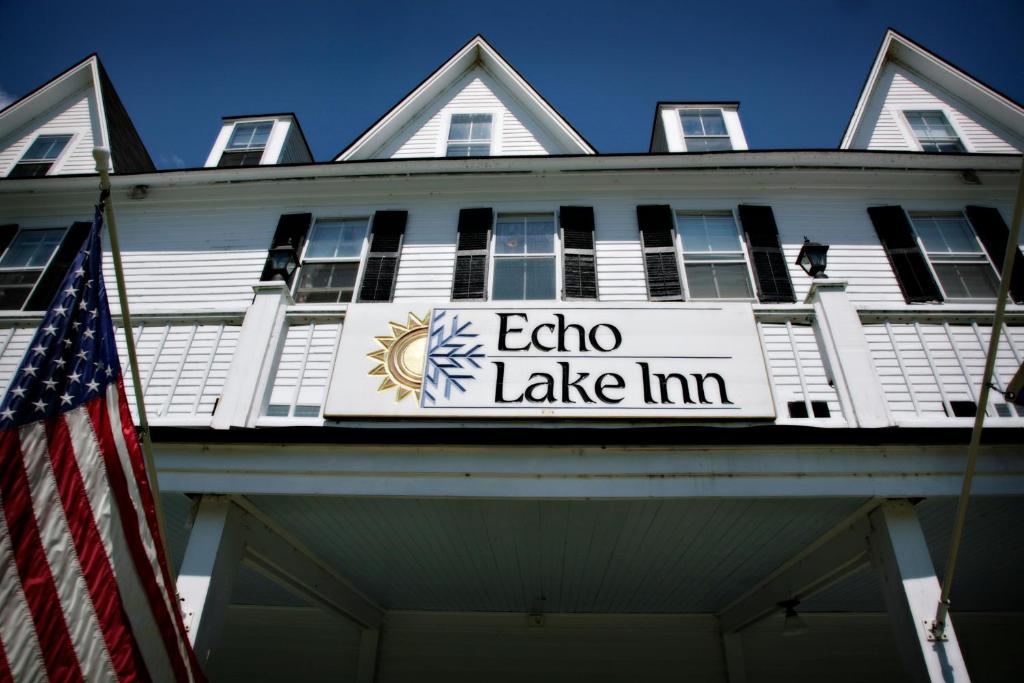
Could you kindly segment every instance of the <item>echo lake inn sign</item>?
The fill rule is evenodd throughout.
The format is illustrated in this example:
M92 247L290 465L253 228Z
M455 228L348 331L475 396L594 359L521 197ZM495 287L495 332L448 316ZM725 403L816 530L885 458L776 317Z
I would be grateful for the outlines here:
M407 304L361 304L348 309L324 412L328 418L375 417L510 417L601 418L772 419L775 415L764 358L750 303L704 303L618 307L599 304L567 307L532 305L459 304L420 309Z

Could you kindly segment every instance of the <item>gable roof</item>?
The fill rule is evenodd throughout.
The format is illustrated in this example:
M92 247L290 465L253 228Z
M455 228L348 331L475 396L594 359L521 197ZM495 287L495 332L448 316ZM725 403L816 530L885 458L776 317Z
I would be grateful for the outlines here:
M911 69L950 93L962 99L991 120L1020 135L1024 135L1024 108L1018 103L892 28L888 28L840 143L840 149L849 149L863 121L868 104L886 64L896 62Z
M336 156L335 161L367 158L407 124L435 97L441 94L477 63L485 68L521 102L523 106L541 122L549 134L574 154L597 154L590 144L546 99L479 34L477 34Z
M64 99L86 87L94 89L96 105L99 113L98 130L94 132L96 144L105 146L110 149L114 173L135 173L155 171L155 166L124 106L117 94L97 54L93 53L74 65L0 111L0 139L46 112Z

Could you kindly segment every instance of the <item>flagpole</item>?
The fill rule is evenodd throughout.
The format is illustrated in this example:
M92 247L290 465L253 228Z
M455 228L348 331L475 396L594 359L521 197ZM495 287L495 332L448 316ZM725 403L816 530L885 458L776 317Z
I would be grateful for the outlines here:
M100 178L101 199L111 248L120 308L127 349L142 440L142 448L146 472L154 502L160 540L172 579L176 579L166 541L166 535L164 531L162 508L143 393L126 290L115 218L110 195L109 161L110 153L106 147L97 147L92 151Z

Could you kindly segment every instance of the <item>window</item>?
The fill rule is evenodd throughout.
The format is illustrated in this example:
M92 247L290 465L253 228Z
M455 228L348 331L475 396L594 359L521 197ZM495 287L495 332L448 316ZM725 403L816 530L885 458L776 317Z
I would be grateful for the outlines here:
M72 135L40 135L29 147L21 159L10 172L8 178L45 176L49 171L58 157L71 139Z
M0 259L0 309L13 310L22 308L63 238L65 232L64 228L48 229L21 230Z
M731 212L711 213L685 213L677 213L677 224L682 240L685 279L688 298L749 299L753 296L744 253L736 223Z
M907 111L903 113L924 152L955 153L961 153L965 151L958 136L941 111Z
M495 228L492 296L493 300L552 300L556 298L555 224L553 214L539 215L498 215Z
M316 220L306 245L295 293L295 302L300 303L335 303L351 301L356 284L360 261L369 222L367 218L326 218Z
M486 156L490 155L492 135L492 114L452 114L449 131L446 157L467 157Z
M269 122L251 122L235 124L231 136L218 164L219 167L255 166L260 164L273 124Z
M727 151L732 149L731 141L725 125L721 109L681 109L680 114L686 151L691 152L716 151Z
M997 296L998 282L995 270L967 219L960 212L931 214L911 213L911 221L946 298L959 299L993 299Z

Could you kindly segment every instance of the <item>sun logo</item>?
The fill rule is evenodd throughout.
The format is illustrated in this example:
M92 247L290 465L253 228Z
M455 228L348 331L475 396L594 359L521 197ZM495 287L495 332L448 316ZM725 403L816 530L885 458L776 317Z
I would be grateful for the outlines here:
M377 363L369 372L369 376L383 376L377 391L382 392L396 388L396 403L401 401L410 394L414 394L417 402L419 401L427 343L429 312L422 319L409 312L406 325L390 321L391 335L374 337L381 348L366 355Z

